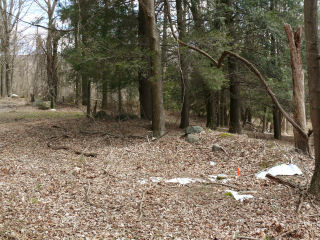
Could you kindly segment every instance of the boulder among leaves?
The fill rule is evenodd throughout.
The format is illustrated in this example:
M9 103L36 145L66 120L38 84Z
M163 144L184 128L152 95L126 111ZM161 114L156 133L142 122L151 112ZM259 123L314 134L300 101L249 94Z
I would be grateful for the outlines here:
M188 126L185 131L187 135L188 134L195 134L203 132L205 130L200 126Z
M42 110L46 110L50 109L50 101L37 100L32 104Z
M199 141L199 137L194 134L188 134L186 137L186 141L190 143L194 143L198 141Z

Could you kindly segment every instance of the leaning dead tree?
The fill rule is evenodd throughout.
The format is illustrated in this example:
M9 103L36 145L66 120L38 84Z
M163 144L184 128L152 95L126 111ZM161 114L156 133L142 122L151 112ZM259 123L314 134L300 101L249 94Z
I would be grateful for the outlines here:
M54 105L57 99L58 91L58 69L57 71L58 65L58 42L60 38L60 35L56 29L56 24L54 16L55 11L58 1L56 0L44 0L44 3L40 3L40 0L35 0L41 9L47 13L48 21L48 30L46 44L47 71L47 82L49 89L49 96L51 100L51 108L54 108Z
M170 28L173 36L179 43L180 44L185 46L201 54L210 60L217 68L221 68L224 60L227 56L231 56L246 65L246 66L250 71L256 75L256 76L260 81L264 87L266 91L271 98L273 102L278 108L283 115L292 125L295 129L301 136L304 140L304 141L308 142L308 135L302 127L294 121L294 119L290 117L290 116L283 108L280 104L275 95L269 87L265 79L258 69L254 66L251 62L237 54L231 51L224 51L218 61L217 61L207 53L204 51L196 47L184 42L178 38L174 31L173 25L171 17L170 5L168 1L169 0L165 0L166 5L167 7L169 23L170 23Z
M301 26L294 32L289 24L285 24L284 27L288 40L289 44L291 60L292 75L293 85L293 96L294 118L295 121L305 132L306 128L305 100L304 85L304 74L301 55L302 26ZM308 143L307 139L302 136L300 132L295 129L293 129L294 135L295 147L303 151L304 152L308 152Z

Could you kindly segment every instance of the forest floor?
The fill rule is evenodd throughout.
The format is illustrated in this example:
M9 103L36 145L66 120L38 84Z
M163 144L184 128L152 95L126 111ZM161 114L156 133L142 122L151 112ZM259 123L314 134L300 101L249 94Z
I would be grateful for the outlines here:
M302 190L290 187L268 180L258 179L255 174L266 168L282 163L293 162L305 171L305 175L286 177L284 179L302 187L307 186L313 167L313 160L307 156L296 153L292 145L281 141L253 139L245 135L232 135L217 131L206 130L199 134L200 142L189 144L182 136L184 132L178 129L178 120L169 114L167 124L168 134L157 140L151 139L150 122L139 120L132 120L120 122L114 120L96 121L85 118L82 112L74 108L66 107L58 107L56 112L39 110L30 106L25 106L22 100L0 100L0 239L212 239L320 239L320 202L309 195L301 201ZM236 200L225 191L229 189L252 195L253 198L242 201ZM207 181L209 175L227 174L227 181L224 186L219 180L215 182ZM186 184L165 181L176 178L193 178L194 182ZM224 148L226 152L221 151L213 152L211 147L215 142ZM237 168L240 168L240 176L237 176Z

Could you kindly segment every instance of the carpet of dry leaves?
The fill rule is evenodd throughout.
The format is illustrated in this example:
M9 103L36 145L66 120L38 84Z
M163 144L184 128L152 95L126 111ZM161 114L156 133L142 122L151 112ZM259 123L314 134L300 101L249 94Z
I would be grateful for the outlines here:
M311 175L313 167L313 160L294 151L293 146L282 142L249 138L245 135L231 135L209 130L199 134L200 139L198 143L190 144L185 141L174 117L169 116L168 127L168 134L156 141L151 138L150 123L142 120L116 121L95 121L87 119L76 109L58 107L57 112L43 111L30 107L17 104L9 107L8 111L0 111L0 239L220 239L320 239L320 203L311 197L305 197L301 205L301 211L297 213L301 191L267 180L256 179L255 174L265 168L292 161L305 171L305 175L284 178L304 188ZM228 187L215 184L197 182L184 185L165 182L141 184L141 180L153 177L162 177L166 179L180 177L205 178L218 174L228 174ZM241 202L234 199L224 192L232 187L237 188L244 192L249 192L255 197ZM227 154L222 151L212 152L212 146L215 142L226 150ZM95 153L97 157L85 157L89 153ZM241 176L237 177L237 167L241 170ZM209 161L214 161L215 165L211 166Z

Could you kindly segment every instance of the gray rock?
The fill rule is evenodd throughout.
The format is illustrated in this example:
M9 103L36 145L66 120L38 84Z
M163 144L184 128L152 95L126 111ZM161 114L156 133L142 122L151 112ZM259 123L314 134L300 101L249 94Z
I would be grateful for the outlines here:
M50 109L50 101L37 100L32 104L42 110L45 110Z
M217 144L214 144L212 147L212 151L218 151L222 150L221 146Z
M200 133L205 130L200 126L188 126L185 131L186 133L187 134L191 134Z
M199 141L199 139L196 135L192 134L188 134L186 137L186 141L190 143L194 143Z
M218 151L222 151L227 155L228 155L227 151L222 147L220 145L216 144L215 143L212 147L212 151L214 152Z

